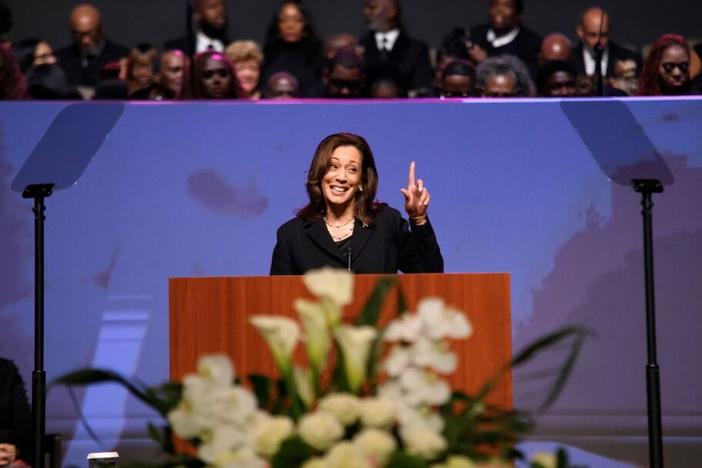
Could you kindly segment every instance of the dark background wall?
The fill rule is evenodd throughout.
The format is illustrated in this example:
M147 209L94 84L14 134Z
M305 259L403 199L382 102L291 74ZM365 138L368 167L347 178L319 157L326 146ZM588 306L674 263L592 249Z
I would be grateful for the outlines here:
M651 42L662 33L679 32L695 42L702 38L702 0L676 0L664 2L660 0L611 0L600 2L611 12L613 24L613 37L619 42L640 47ZM184 25L184 0L93 0L103 13L108 34L115 40L129 46L144 40L159 45L169 38L181 36ZM436 47L444 33L455 25L473 25L486 21L488 0L403 0L404 20L411 33ZM31 37L43 37L56 46L62 46L69 41L67 19L70 9L81 2L74 0L6 0L14 12L15 24L11 37L15 40ZM581 11L595 2L583 0L526 0L524 23L541 34L559 31L574 37L574 29ZM361 11L363 0L308 0L307 4L314 17L318 32L323 36L339 32L361 33L365 27ZM231 19L230 34L232 38L251 38L261 41L270 18L280 0L229 0Z

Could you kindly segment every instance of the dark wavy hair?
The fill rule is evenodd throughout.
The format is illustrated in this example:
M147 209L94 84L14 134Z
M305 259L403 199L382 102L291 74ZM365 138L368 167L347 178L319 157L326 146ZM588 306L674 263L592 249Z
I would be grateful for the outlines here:
M17 100L28 98L26 80L14 56L8 46L0 44L0 99L5 100Z
M239 85L233 66L227 57L222 53L214 51L205 51L197 54L194 58L193 76L194 82L194 98L199 99L208 99L203 81L203 76L207 62L210 59L221 61L228 70L231 78L230 85L227 98L238 98L240 94Z
M672 46L678 46L683 48L689 57L691 57L691 50L689 45L683 37L677 34L665 34L658 39L653 45L643 65L640 77L639 95L644 96L657 96L663 94L659 73L659 69L663 53L668 48Z
M322 192L321 183L323 178L329 169L331 154L338 148L344 146L352 146L359 150L362 156L361 165L361 181L362 191L357 191L354 210L354 216L365 225L372 225L376 215L381 206L375 199L379 179L372 151L366 140L361 136L350 133L335 133L324 138L317 147L309 168L306 186L309 199L309 204L297 211L297 216L306 221L320 220L326 213L326 203Z

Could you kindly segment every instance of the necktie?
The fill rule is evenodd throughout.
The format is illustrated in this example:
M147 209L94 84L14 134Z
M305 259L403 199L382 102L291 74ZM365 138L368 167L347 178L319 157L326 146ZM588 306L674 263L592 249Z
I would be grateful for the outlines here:
M381 56L384 60L388 59L390 53L388 39L386 35L382 35L381 46Z

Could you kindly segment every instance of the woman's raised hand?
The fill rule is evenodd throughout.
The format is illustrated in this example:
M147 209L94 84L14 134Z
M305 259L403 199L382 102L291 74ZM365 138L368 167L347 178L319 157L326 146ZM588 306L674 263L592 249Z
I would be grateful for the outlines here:
M405 209L412 223L416 225L422 225L426 223L427 219L427 211L430 200L430 195L422 179L415 179L415 169L416 163L412 161L409 168L408 185L406 188L402 188L401 191L405 199Z

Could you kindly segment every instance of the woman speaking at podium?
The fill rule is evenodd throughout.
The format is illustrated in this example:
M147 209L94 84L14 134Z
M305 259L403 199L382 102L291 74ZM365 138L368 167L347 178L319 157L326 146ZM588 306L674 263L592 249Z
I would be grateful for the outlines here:
M306 183L309 203L298 212L296 217L282 225L278 230L270 271L271 275L302 274L309 270L326 266L345 269L358 273L422 273L443 272L443 259L434 232L427 216L430 194L421 179L415 179L415 162L410 163L408 187L401 189L409 222L396 210L375 200L379 179L371 149L363 137L349 133L337 133L327 137L318 145L310 166Z

